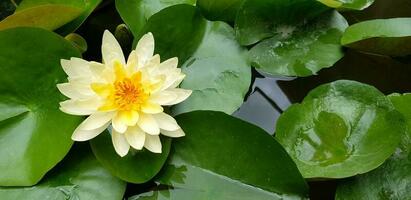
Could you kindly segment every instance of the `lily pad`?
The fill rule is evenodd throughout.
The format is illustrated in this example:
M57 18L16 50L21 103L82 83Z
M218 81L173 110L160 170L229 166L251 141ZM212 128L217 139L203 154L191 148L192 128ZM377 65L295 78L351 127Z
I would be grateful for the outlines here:
M252 65L263 72L274 75L293 76L309 76L315 74L320 70L331 66L344 56L340 42L341 37L348 24L344 18L337 11L331 11L321 15L310 23L299 26L285 26L278 29L281 33L269 39L264 40L252 48L249 53Z
M152 15L167 7L179 4L184 4L195 5L196 0L166 0L168 1L160 0L126 0L128 1L120 0L115 0L116 7L121 17L129 27L134 36L139 36L141 30ZM174 18L169 18L168 21L169 21Z
M197 6L201 11L206 18L210 20L218 21L222 21L233 22L235 19L238 11L241 5L244 0L197 0Z
M0 31L0 85L0 172L0 186L26 186L35 184L67 154L73 142L70 137L76 127L80 122L82 118L66 115L59 110L59 104L64 98L56 88L56 84L65 81L66 76L60 65L60 59L67 59L71 57L80 57L78 50L69 42L54 33L38 28L16 28Z
M398 111L402 113L406 117L408 126L408 134L404 135L401 146L396 151L384 164L375 170L366 174L357 176L346 180L339 184L336 195L336 200L346 200L353 199L351 200L364 199L408 199L411 195L411 175L410 171L411 167L411 134L410 130L411 124L411 94L400 95L396 94L389 97Z
M157 190L130 199L204 199L225 200L268 199L272 200L281 199L303 199L307 194L307 186L292 160L277 141L264 131L256 126L220 112L204 111L196 111L177 116L177 120L186 133L185 137L174 141L169 163L156 180L164 185Z
M374 3L374 0L316 0L332 8L337 8L345 10L345 9L354 10L362 10L368 7Z
M394 152L406 130L406 124L403 117L394 107L388 98L374 87L354 81L342 80L323 85L311 91L301 104L294 104L283 113L277 122L276 137L295 161L298 167L305 178L343 178L365 173L378 167Z
M159 172L166 161L170 150L171 142L171 138L161 137L162 149L162 153L160 154L153 153L147 150L131 150L125 157L121 157L116 153L112 143L111 135L107 130L92 140L90 142L93 153L103 166L111 172L115 176L127 182L134 183L144 183L150 180Z
M54 30L73 20L81 15L84 10L84 2L81 0L70 1L58 0L23 0L16 9L15 13L9 16L0 22L0 30L17 27L23 27L27 26L32 27L38 27L50 30Z
M311 0L295 0L291 1L279 0L245 0L238 12L235 23L236 35L241 45L250 45L256 43L261 40L267 38L280 34L285 27L294 26L317 17L320 14L329 9L328 7L319 2Z
M358 23L351 26L346 29L346 31L341 39L341 44L348 47L356 49L362 51L385 55L394 56L403 56L411 54L411 18L393 18L391 19L383 19L371 20Z
M48 173L42 181L36 185L31 187L0 187L0 196L4 199L19 199L42 200L56 200L79 199L120 199L122 198L126 188L126 184L113 176L105 169L100 165L91 152L88 146L84 145L80 146L75 146L64 160L58 166Z
M187 75L181 85L182 88L193 90L193 94L185 101L173 107L173 113L176 114L197 110L212 110L221 111L231 114L240 107L247 92L251 81L251 68L248 64L246 50L236 42L233 29L227 24L223 22L211 22L205 20L194 6L184 5L176 5L165 9L154 15L150 18L142 32L152 32L155 38L156 44L156 52L160 54L163 59L174 57L179 57L179 63L183 63L181 69ZM172 22L167 19L173 18Z

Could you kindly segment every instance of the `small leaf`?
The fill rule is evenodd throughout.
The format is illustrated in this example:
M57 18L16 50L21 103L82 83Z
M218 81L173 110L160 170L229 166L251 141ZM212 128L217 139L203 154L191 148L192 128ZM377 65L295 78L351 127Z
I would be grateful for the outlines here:
M396 111L390 100L375 88L371 86L357 82L344 80L322 85L310 92L305 98L302 103L293 105L282 114L277 123L276 137L294 160L305 178L342 178L364 173L374 169L383 163L395 150L406 130L406 124L401 114Z
M124 157L120 157L115 151L112 142L111 135L106 131L101 134L92 140L90 142L93 152L96 157L104 167L110 171L113 175L127 182L134 183L144 183L148 181L154 177L160 170L166 161L170 150L171 139L164 137L161 138L162 148L162 153L160 154L153 153L147 150L132 150Z
M87 43L85 39L81 36L80 35L75 33L71 33L65 37L65 39L73 43L73 44L81 53L85 53L83 52L87 51Z
M91 153L89 147L86 145L78 145L73 147L73 148L65 159L55 168L46 175L41 182L34 186L30 187L0 187L0 195L2 199L19 199L42 200L93 199L121 199L125 191L126 185L125 183L112 176L108 171L101 166Z
M80 57L80 53L71 43L57 35L43 29L35 28L15 28L6 30L0 32L0 114L0 169L0 185L7 186L26 186L35 184L42 178L44 174L56 165L67 153L73 142L70 137L81 118L62 113L59 109L59 104L64 98L56 88L57 83L65 82L66 76L60 65L60 59L67 59L71 57Z
M371 20L358 23L351 26L347 28L341 40L342 45L362 51L378 54L393 56L403 56L411 54L411 31L411 18L393 18L391 19L383 19Z
M396 151L382 166L371 172L348 179L339 184L336 195L336 200L357 199L408 199L411 195L411 176L410 172L411 166L411 107L411 94L407 94L401 95L396 94L388 96L393 103L396 109L404 115L407 121L408 127L408 134L404 135L401 146Z
M161 189L131 198L132 199L188 199L238 200L261 199L303 199L307 194L307 186L291 159L275 139L258 127L220 112L202 111L198 111L180 115L176 118L187 135L175 141L169 163L157 179L162 184L170 188Z
M264 40L255 46L250 51L250 58L253 66L259 69L263 72L274 75L293 76L309 76L315 74L320 70L331 66L344 56L340 43L340 39L345 29L348 25L345 19L337 11L332 11L321 15L307 24L301 25L287 25L278 27L277 32L280 33L269 39Z

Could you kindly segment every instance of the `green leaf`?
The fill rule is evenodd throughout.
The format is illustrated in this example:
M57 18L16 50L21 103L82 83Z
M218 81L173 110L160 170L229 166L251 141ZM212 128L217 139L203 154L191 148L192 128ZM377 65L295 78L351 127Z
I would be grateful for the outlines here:
M340 42L341 36L348 25L346 21L337 11L332 11L321 15L310 23L301 26L295 25L284 26L277 29L280 33L273 37L265 40L253 47L250 51L250 58L253 66L264 72L274 75L293 76L309 76L315 74L320 70L331 66L344 56Z
M348 27L341 40L342 45L362 51L385 55L394 56L403 56L411 54L411 18L393 18L391 19L383 19L371 20L358 23Z
M126 0L128 1L120 0L115 0L116 7L121 17L127 25L128 25L134 36L139 36L142 28L143 28L149 18L154 14L167 7L179 4L184 4L195 5L196 0L166 0L168 1L160 0ZM170 18L166 20L171 22L175 19Z
M0 154L0 185L7 186L26 186L35 184L41 179L43 175L59 162L68 152L73 142L70 137L82 118L66 115L59 110L59 104L64 98L56 88L56 83L66 82L66 76L60 65L60 59L67 59L71 57L80 57L78 50L69 42L57 35L43 29L35 28L15 28L2 31L0 31Z
M42 200L93 199L98 199L117 200L122 198L125 191L126 185L125 183L112 176L107 170L102 167L94 157L86 145L75 146L64 160L58 166L48 173L42 181L36 185L31 187L0 187L0 196L4 199L19 199Z
M411 176L410 172L411 166L411 134L410 130L411 124L411 94L400 95L396 94L389 97L397 110L403 114L406 118L408 126L408 134L403 137L402 144L390 158L381 166L375 170L366 174L357 176L346 180L339 184L336 195L336 200L377 199L408 199L411 195Z
M373 4L374 0L316 0L332 8L348 9L353 10L362 10L368 7Z
M173 141L173 149L168 166L158 177L158 182L171 187L168 189L160 186L160 191L156 191L135 197L134 199L211 199L215 200L270 199L301 199L307 195L307 186L292 160L277 141L263 130L251 124L220 112L204 111L197 111L176 116L177 120L185 132L186 136Z
M152 32L155 38L156 44L156 52L159 53L163 60L173 57L178 57L180 63L183 63L181 67L186 76L180 87L193 90L193 94L187 100L173 108L174 115L175 114L197 110L212 110L221 111L231 114L242 104L244 97L248 90L251 80L251 69L248 64L247 59L246 50L236 42L233 29L228 25L222 22L212 22L206 21L195 7L187 5L177 5L165 9L154 15L150 18L142 32Z
M235 27L237 37L241 45L250 45L256 43L261 40L267 38L277 35L281 35L281 30L282 30L289 25L294 26L305 21L309 21L328 9L330 9L316 1L310 0L295 0L291 1L287 0L245 0L239 10L236 18Z
M354 81L343 80L325 84L311 91L301 104L294 104L282 114L277 123L276 137L295 161L298 167L305 178L342 178L365 173L379 166L393 153L406 129L406 124L401 114L397 112L388 98L374 87Z
M159 172L166 161L170 150L171 143L171 139L166 137L161 137L162 147L162 153L160 154L153 153L147 150L131 150L125 157L121 157L116 153L112 144L111 136L109 132L105 131L94 139L90 141L93 153L103 166L111 172L115 176L127 182L134 183L144 183L150 180Z
M81 25L94 10L102 1L103 0L88 0L83 2L85 3L83 10L83 13L78 17L72 21L68 23L56 30L56 32L64 36L69 34L73 32L78 29Z
M233 22L235 19L238 11L241 5L244 0L197 0L197 6L201 11L206 18L211 20L218 21L222 21Z
M15 13L9 16L0 22L0 30L17 27L27 26L34 27L38 27L50 30L54 30L60 27L76 18L82 14L84 7L84 2L81 0L70 1L58 0L23 0L19 5Z

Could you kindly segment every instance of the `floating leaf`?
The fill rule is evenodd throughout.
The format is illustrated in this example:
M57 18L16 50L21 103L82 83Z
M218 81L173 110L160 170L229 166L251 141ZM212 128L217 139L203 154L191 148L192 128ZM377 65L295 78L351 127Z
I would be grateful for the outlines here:
M344 56L340 42L341 36L348 25L345 19L336 10L322 15L310 23L299 26L286 26L278 28L279 34L269 39L264 40L255 46L250 51L251 64L262 71L273 75L294 76L307 76L315 74L320 70L331 66Z
M332 8L348 9L357 10L362 10L368 7L373 4L374 0L316 0Z
M294 160L305 178L342 178L365 173L379 166L393 153L406 129L405 122L401 114L396 111L390 100L375 88L371 86L357 82L344 80L323 85L311 91L301 104L295 104L285 111L277 122L276 137L285 148Z
M314 18L328 9L327 7L320 3L312 0L295 0L291 1L277 0L245 0L239 10L236 18L235 27L237 37L241 45L250 45L256 43L261 40L267 38L280 34L285 27L294 26L305 21L308 21Z
M15 13L9 16L0 22L0 30L17 27L27 26L34 27L39 27L50 30L53 30L58 28L80 16L83 11L84 7L84 2L81 0L68 1L60 0L24 0L18 6Z
M146 23L149 18L154 14L167 7L179 4L184 4L195 5L196 0L169 0L165 1L161 0L126 0L128 1L120 0L115 0L116 7L121 17L131 30L134 36L137 36L141 34L140 32ZM170 21L171 17L167 20Z
M121 199L125 191L126 185L125 183L112 176L107 170L102 167L94 157L87 146L75 146L64 160L58 166L48 173L42 181L36 185L31 187L0 187L0 196L4 199L19 199L42 200L92 199Z
M176 140L173 144L173 149L169 164L158 177L158 181L164 185L170 186L170 188L152 192L135 197L130 199L204 199L224 200L261 199L301 199L307 195L307 187L304 180L299 173L295 165L285 151L274 138L258 127L220 112L202 111L197 111L177 116L177 120L186 133L186 137Z
M125 181L133 183L143 183L148 181L151 179L159 172L166 161L170 150L171 140L170 138L163 137L161 138L162 148L162 153L160 154L153 153L149 151L144 149L139 151L135 150L131 150L125 157L120 157L115 151L112 142L111 135L106 131L101 134L94 139L90 141L92 149L94 154L103 166L107 169L114 175L119 178Z
M59 102L64 99L56 87L57 83L65 81L66 76L60 65L60 59L67 59L71 57L80 57L78 50L69 42L55 34L43 29L33 28L17 28L0 31L0 151L0 185L7 186L26 186L35 184L41 179L43 175L59 162L69 150L73 142L70 137L82 118L66 115L59 110Z
M187 5L177 5L165 9L154 15L150 18L142 32L152 32L156 41L156 52L163 56L162 60L172 57L178 57L180 63L183 63L181 69L187 75L180 87L193 90L193 94L184 102L174 107L173 112L175 114L197 110L212 110L223 111L231 115L242 103L245 95L248 90L251 80L251 70L247 61L247 57L245 49L239 46L235 39L233 29L228 25L222 22L211 22L207 21L203 18L195 7ZM173 18L172 22L167 19Z
M383 19L371 20L358 23L348 27L341 40L342 45L362 51L385 55L394 56L403 56L411 54L411 18L393 18L391 19Z
M201 11L206 18L211 20L220 21L224 21L233 22L235 19L238 11L241 5L244 0L197 0L197 6Z
M336 200L357 199L408 199L411 195L411 176L410 172L411 166L411 134L410 130L411 124L411 94L400 95L396 94L389 97L398 111L402 113L406 117L408 126L408 135L403 136L402 145L396 151L392 157L387 160L384 164L375 170L363 175L360 175L350 179L344 180L338 187L336 195Z

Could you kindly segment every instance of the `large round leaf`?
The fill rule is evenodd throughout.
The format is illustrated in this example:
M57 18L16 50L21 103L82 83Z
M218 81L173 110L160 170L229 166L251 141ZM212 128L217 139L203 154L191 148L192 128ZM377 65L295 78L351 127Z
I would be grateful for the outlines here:
M380 165L393 153L406 129L406 124L401 114L397 112L388 98L372 86L352 81L337 81L332 83L323 85L311 91L301 104L295 104L285 111L278 120L276 132L276 137L293 158L305 178L342 178L364 173L376 168Z
M126 188L126 184L113 176L105 169L101 166L90 151L89 147L85 145L74 146L64 161L46 175L42 181L36 185L31 187L0 187L0 196L2 199L41 200L64 200L71 199L86 200L90 199L118 200L122 199L124 193Z
M358 23L353 25L348 28L341 39L341 43L345 46L363 51L379 54L394 56L403 56L411 54L411 18L393 18L391 19L383 19L371 20Z
M0 22L0 30L16 27L28 26L33 27L39 27L44 28L49 30L53 30L58 28L80 16L84 10L85 6L84 1L80 0L67 1L65 0L23 0L17 8L15 13L9 16Z
M0 135L0 180L0 185L13 186L24 186L36 184L45 173L64 157L73 143L70 137L81 118L67 115L59 111L59 102L64 99L55 86L60 82L65 82L66 76L60 65L60 59L67 59L71 57L80 57L80 54L72 44L55 34L45 30L36 28L17 28L0 31Z
M236 34L239 41L242 45L251 45L265 38L277 35L281 35L284 29L287 29L289 25L293 26L299 23L303 23L317 16L321 13L328 9L325 5L313 0L292 0L294 1L286 0L245 0L238 12L235 24Z
M236 42L233 29L228 25L222 22L211 22L207 21L203 18L195 7L187 5L177 5L165 9L154 15L150 18L142 32L152 32L155 38L156 44L156 51L164 59L172 57L178 57L180 63L183 63L181 69L187 75L181 85L182 88L190 89L194 92L187 100L173 108L174 114L186 112L194 110L212 110L223 111L231 115L242 103L245 95L249 88L251 80L251 69L248 65L246 51ZM171 21L167 19L174 19Z
M162 146L162 153L160 154L153 153L145 149L139 151L137 150L131 150L125 157L121 157L116 153L112 143L111 135L107 130L91 141L90 142L91 146L94 154L103 166L107 169L114 175L119 178L125 181L133 183L143 183L148 181L151 179L159 172L166 161L170 150L171 139L164 137L161 138Z
M207 19L218 21L226 21L231 22L235 20L238 10L244 0L197 0L197 7L199 7L203 14Z
M362 175L343 181L338 187L336 197L337 200L377 199L406 199L411 197L411 175L410 171L411 167L411 134L410 130L411 126L411 94L407 94L405 95L392 95L390 98L397 110L401 112L406 117L408 126L408 134L404 135L401 146L396 151L394 155L390 158L381 166L375 170L366 174Z
M374 0L316 0L330 7L334 8L347 9L358 10L362 10L368 7L373 4Z
M157 179L162 184L170 187L154 192L135 197L135 199L207 199L220 200L279 199L299 199L305 197L307 193L307 187L304 180L301 176L292 160L276 140L260 128L238 119L220 112L202 111L197 111L177 116L177 120L187 135L173 142L173 149L169 164Z
M131 30L134 36L138 36L141 30L144 26L149 18L154 14L167 7L178 4L185 4L194 5L196 2L196 0L166 0L168 1L160 0L115 0L116 7L121 17L125 22ZM166 20L170 22L173 20L173 18L170 18Z
M250 57L253 66L264 72L275 75L294 76L307 76L315 74L321 69L331 66L344 56L340 42L341 36L348 25L346 21L337 11L332 11L321 15L310 23L300 26L297 24L283 27L282 33L265 40L258 44L250 50Z

